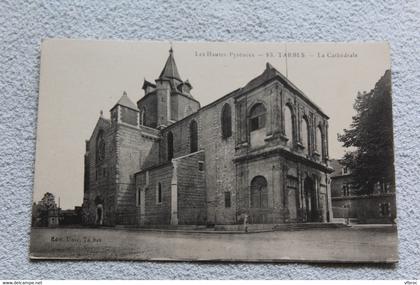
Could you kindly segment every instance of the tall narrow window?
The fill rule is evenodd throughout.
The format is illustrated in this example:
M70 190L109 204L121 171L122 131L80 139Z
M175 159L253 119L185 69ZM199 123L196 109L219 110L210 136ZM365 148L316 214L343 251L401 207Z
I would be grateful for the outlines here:
M379 204L380 212L380 216L390 216L390 204L388 203L381 203Z
M167 137L167 151L168 161L170 161L173 157L173 136L172 132L168 132Z
M224 192L225 196L224 194L225 202L225 208L230 208L231 206L231 192Z
M321 128L319 125L316 129L316 150L320 155L322 159L323 152L323 148L322 133Z
M309 154L309 130L307 121L306 117L303 117L301 123L301 136L302 144L304 148L304 150L303 150L305 154Z
M266 179L262 176L255 176L251 182L250 188L251 200L251 208L267 208L268 206L268 196L267 183Z
M232 134L232 126L231 109L230 105L226 103L223 107L222 112L221 122L222 128L222 138L227 138L231 136Z
M104 131L102 130L100 130L97 136L96 145L96 162L98 163L104 160L105 156L105 148Z
M140 112L140 125L145 125L146 123L146 110L144 106Z
M265 127L266 115L266 110L262 103L256 103L252 108L250 112L250 132L260 129Z
M161 183L158 183L157 188L157 202L158 204L162 203L162 187Z
M349 196L350 194L350 190L348 185L346 184L345 183L342 187L343 191L343 196Z
M197 122L194 120L192 120L190 124L190 152L192 153L197 151L198 149L198 131Z
M285 134L288 139L287 144L290 147L294 146L293 145L293 118L292 111L289 105L286 105L285 109L284 107L284 120Z
M137 200L136 198L137 203L136 203L138 207L141 205L141 188L138 188L137 191L137 198L136 196Z

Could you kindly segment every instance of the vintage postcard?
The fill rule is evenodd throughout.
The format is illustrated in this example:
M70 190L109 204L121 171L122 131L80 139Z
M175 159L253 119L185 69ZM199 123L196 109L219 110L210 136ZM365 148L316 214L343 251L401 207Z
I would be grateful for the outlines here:
M390 51L387 43L213 43L108 41L48 39L42 42L40 85L30 258L36 259L153 260L292 262L398 262L392 116Z

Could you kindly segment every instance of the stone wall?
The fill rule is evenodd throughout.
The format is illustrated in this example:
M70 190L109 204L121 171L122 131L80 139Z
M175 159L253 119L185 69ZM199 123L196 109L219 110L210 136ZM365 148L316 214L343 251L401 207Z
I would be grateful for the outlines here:
M173 168L172 163L166 163L166 164L143 171L136 175L136 179L137 191L142 191L141 199L145 199L138 206L136 213L140 213L140 218L138 218L136 223L142 225L166 225L170 224L171 212L171 183L173 172ZM161 202L158 201L158 188L159 182L161 186L162 196ZM139 208L143 207L143 209Z
M173 160L174 170L175 168L173 175L176 175L176 179L172 179L173 188L176 181L177 197L177 214L178 224L184 224L201 225L206 224L207 220L206 185L205 177L206 177L205 161L204 152L201 151Z
M157 124L157 101L156 92L152 92L152 93L147 95L141 99L137 102L138 109L139 109L141 113L144 107L145 113L145 126L156 128Z
M381 189L380 185L375 186L372 193L368 195L361 195L357 193L355 188L350 186L353 182L353 176L351 175L339 175L331 178L332 204L333 214L333 218L349 218L354 220L359 223L392 223L396 217L396 208L395 191L393 187ZM389 211L386 215L381 212L381 204L388 204L388 206L382 206L384 207L388 207ZM344 196L343 186L345 185L350 189Z
M84 194L84 212L86 216L84 218L85 223L90 224L95 224L97 221L97 208L100 203L102 207L103 214L102 225L115 225L115 205L116 183L116 172L115 163L116 159L115 146L115 141L114 137L116 131L115 126L111 125L110 121L101 117L98 121L92 134L91 137L87 143L87 151L85 164L86 178L88 180L86 184L87 190ZM105 154L104 158L101 162L96 158L97 152L97 140L99 132L103 132L103 136L105 144Z
M248 215L248 223L281 223L284 221L283 188L283 181L282 177L283 171L278 154L267 158L260 157L252 160L245 160L237 163L236 167L237 181L236 189L237 193L238 221L242 222L244 215ZM252 207L251 202L251 181L258 176L264 177L267 183L267 189L268 203L266 208L260 208Z
M333 218L347 218L356 219L360 223L391 223L395 222L396 214L396 210L395 193L386 193L382 194L376 194L359 196L341 197L332 197L333 209ZM388 204L389 210L389 214L382 214L380 204Z
M207 191L207 222L210 224L228 224L236 222L236 205L235 176L233 160L235 149L235 113L234 100L233 96L226 96L215 104L202 108L196 113L162 130L162 140L160 144L161 163L167 162L167 135L169 131L173 133L174 158L190 154L190 124L193 119L198 123L198 149L203 150L206 158L205 163L206 174L205 176ZM229 104L232 112L232 136L226 138L222 138L221 114L224 104ZM230 193L231 199L231 203L230 207L226 207L224 202L225 192Z
M340 197L344 196L344 191L343 186L348 186L349 188L349 195L353 195L356 194L355 191L351 185L353 179L351 175L341 175L339 176L331 177L331 189L332 197Z
M198 102L183 95L177 94L172 94L171 97L171 120L175 121L180 120L189 115L196 112L200 107L200 105Z
M150 130L143 128L128 126L130 125L119 124L116 133L116 153L117 159L116 163L117 175L116 184L117 182L117 194L116 198L117 222L119 224L135 224L137 219L136 214L136 202L135 173L139 171L148 160L158 157L154 147L157 142L158 136Z

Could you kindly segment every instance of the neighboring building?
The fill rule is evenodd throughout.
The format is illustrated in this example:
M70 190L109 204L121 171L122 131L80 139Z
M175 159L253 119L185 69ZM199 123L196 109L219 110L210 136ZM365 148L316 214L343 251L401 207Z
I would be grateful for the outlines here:
M60 208L53 208L48 210L48 227L55 227L59 225L59 216Z
M145 80L143 85L144 95L135 105L125 93L111 110L111 119L106 119L101 115L90 138L86 143L85 166L84 219L87 224L112 225L120 224L141 226L146 225L191 224L196 225L233 224L241 223L246 214L250 223L265 223L330 222L332 214L329 174L332 170L328 165L328 117L300 90L268 63L264 72L245 85L204 107L191 95L192 84L181 79L171 48L169 56L161 73L154 84Z
M54 227L59 225L59 217L61 209L57 205L54 199L54 195L48 192L47 192L41 200L37 203L34 202L32 208L32 226L37 227Z
M81 225L82 223L82 208L79 206L75 206L74 209L62 210L60 211L59 218L59 224L62 225Z
M331 175L331 188L333 212L333 217L336 221L344 219L349 219L350 222L361 223L393 223L396 216L395 192L390 185L377 183L373 192L369 195L362 195L358 194L356 189L353 184L353 177L351 173L351 170L343 166L340 162L340 160L332 159L330 162L334 171Z

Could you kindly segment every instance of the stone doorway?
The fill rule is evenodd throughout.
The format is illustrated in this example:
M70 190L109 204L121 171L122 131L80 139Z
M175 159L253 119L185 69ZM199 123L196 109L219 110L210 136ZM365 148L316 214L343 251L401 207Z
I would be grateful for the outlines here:
M289 188L288 191L288 203L289 217L289 221L292 222L296 222L297 220L297 192L295 188Z
M317 200L314 181L309 177L307 177L304 182L305 203L306 211L307 222L316 222L318 221L317 212L317 205L316 200Z
M103 206L102 204L98 204L96 210L96 220L95 224L98 225L102 225L103 223Z

